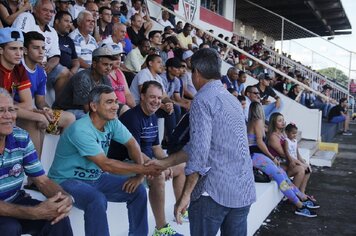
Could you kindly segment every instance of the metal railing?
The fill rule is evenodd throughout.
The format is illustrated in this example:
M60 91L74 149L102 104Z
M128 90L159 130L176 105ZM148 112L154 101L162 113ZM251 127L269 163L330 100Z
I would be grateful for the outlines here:
M271 66L258 58L254 56L234 45L218 37L202 28L198 25L188 20L183 16L180 15L173 11L172 11L158 3L152 0L148 0L150 3L162 9L167 11L183 21L189 23L194 27L200 29L206 34L212 37L218 41L228 46L228 50L235 50L249 58L254 61L257 62L265 67L286 78L290 80L294 83L297 84L303 88L304 90L309 91L318 96L328 101L330 98L326 96L319 91L314 89L313 88L306 85L291 77L285 73Z
M243 0L259 15L268 17L269 21L264 21L261 18L261 25L267 28L272 24L281 28L279 35L281 39L275 45L278 49L280 53L278 53L268 47L263 48L270 52L274 62L286 66L299 70L302 74L320 85L328 84L334 89L333 94L333 98L338 100L342 97L354 98L349 92L349 87L350 79L354 78L356 71L351 68L352 64L352 59L356 61L355 57L356 57L355 53L338 45L291 21L249 0ZM322 69L320 68L329 68L342 71L349 79L342 84L335 83L335 76L331 76L329 78L316 72L312 69ZM337 61L330 59L329 52L338 53ZM317 45L321 50L312 49L307 45ZM286 52L296 60L293 60L282 54ZM286 40L287 34L291 38L298 38L293 40ZM250 14L250 12L243 12L239 14Z

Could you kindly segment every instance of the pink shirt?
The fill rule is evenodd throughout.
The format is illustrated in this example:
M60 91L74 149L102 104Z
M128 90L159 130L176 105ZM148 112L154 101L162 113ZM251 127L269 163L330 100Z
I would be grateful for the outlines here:
M125 89L125 83L126 85L125 77L121 70L117 69L114 71L115 75L114 77L110 72L109 77L112 84L112 86L119 102L119 103L124 104L126 104Z

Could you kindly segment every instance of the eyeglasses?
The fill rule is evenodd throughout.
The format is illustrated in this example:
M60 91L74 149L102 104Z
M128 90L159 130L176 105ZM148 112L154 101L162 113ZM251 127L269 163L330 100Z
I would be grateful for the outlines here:
M18 109L19 108L12 107L8 107L10 108L5 109L7 108L0 108L0 116L4 116L6 113L7 112L8 112L12 115L16 114L16 113Z
M250 92L256 95L259 95L261 93L259 92Z

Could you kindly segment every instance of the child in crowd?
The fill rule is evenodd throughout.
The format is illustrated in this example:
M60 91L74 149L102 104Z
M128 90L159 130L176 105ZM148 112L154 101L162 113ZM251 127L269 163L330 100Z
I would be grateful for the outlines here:
M298 151L297 142L297 137L298 129L296 125L292 123L289 123L285 128L286 137L286 141L284 146L284 150L287 156L288 160L293 161L296 165L300 165L304 167L305 169L305 173L307 174L312 172L311 169L310 165L306 163L306 162L300 155Z
M245 109L247 104L246 101L246 97L242 95L238 95L237 98L241 104L242 108Z

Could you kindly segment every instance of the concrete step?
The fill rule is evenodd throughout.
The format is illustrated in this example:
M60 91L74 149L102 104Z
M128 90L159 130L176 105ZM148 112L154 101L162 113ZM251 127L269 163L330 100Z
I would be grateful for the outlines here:
M308 164L310 162L310 158L316 153L319 147L317 141L309 140L304 140L304 139L298 142L298 148L299 152L303 159L305 159Z
M310 160L310 164L315 166L326 167L331 167L336 157L336 153L332 151L323 151L319 150L314 154Z

